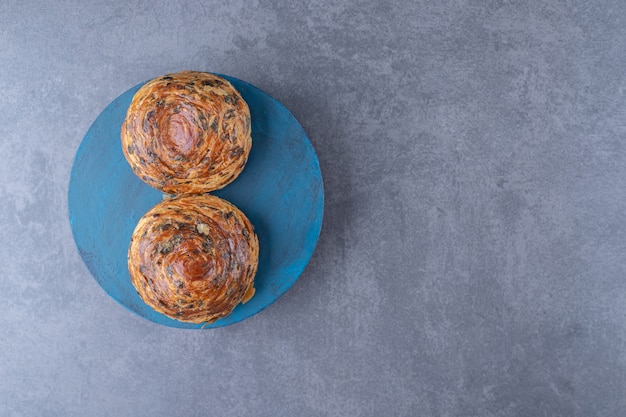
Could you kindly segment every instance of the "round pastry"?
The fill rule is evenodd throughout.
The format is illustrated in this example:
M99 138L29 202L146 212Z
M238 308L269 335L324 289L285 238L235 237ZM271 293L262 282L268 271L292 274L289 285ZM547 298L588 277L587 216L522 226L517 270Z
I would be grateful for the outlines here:
M250 110L239 93L227 80L210 73L186 71L156 78L143 85L134 95L121 130L122 151L136 175L149 185L170 194L197 194L219 189L234 180L244 168L251 148Z
M180 321L196 323L210 323L229 314L238 304L247 302L254 294L254 279L258 263L258 240L251 223L242 212L230 203L212 195L201 195L181 196L164 200L147 212L139 221L132 235L128 253L128 265L132 283L144 302L160 313Z

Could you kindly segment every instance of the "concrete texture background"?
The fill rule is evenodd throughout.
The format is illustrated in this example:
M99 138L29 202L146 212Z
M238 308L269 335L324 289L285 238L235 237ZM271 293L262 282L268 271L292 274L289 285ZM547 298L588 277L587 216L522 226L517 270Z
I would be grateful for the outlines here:
M0 288L4 305L0 317L0 416L500 416L623 416L626 405L626 5L622 0L436 1L245 1L213 2L69 1L47 2L4 0L0 5ZM91 122L112 99L133 85L163 73L185 69L216 71L249 81L281 100L303 125L318 153L326 187L325 223L315 255L295 287L270 308L238 325L207 331L187 331L161 327L124 310L94 282L77 253L67 219L67 186L74 153Z

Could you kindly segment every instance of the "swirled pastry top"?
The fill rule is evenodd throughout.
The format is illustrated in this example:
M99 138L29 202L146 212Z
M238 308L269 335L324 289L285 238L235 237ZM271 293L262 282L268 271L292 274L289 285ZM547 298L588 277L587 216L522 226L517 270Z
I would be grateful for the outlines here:
M246 302L254 293L253 285L258 263L258 240L252 225L243 213L230 203L217 197L206 194L202 195L181 196L164 200L147 212L139 221L132 235L128 253L128 265L132 283L142 300L157 311L176 320L195 323L210 323L229 314L239 303Z
M149 185L170 194L202 193L221 188L235 179L244 168L252 145L249 108L237 90L226 80L210 73L187 71L155 78L144 85L134 95L121 130L121 138L123 153L136 175Z

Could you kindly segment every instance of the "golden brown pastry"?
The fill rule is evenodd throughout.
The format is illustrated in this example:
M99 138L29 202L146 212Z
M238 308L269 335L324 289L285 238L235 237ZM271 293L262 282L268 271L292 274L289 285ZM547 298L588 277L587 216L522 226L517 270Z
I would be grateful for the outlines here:
M164 200L147 212L139 221L132 236L128 253L128 265L132 282L140 297L155 310L176 320L195 323L210 323L229 314L240 303L245 303L254 293L253 285L258 263L258 239L249 220L232 204L215 196L205 195L182 196Z
M122 151L136 175L149 185L170 194L202 193L221 188L236 178L244 168L251 148L250 110L237 90L226 80L210 73L186 71L156 78L143 85L134 95L121 130Z

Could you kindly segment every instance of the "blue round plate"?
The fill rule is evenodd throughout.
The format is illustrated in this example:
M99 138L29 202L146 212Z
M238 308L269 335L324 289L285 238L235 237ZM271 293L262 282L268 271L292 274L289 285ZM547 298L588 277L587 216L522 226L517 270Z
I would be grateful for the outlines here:
M253 144L247 165L240 176L232 183L214 193L238 206L254 224L259 240L259 266L255 281L256 293L250 301L237 307L230 315L204 327L221 327L249 318L274 302L294 284L308 262L315 248L322 224L323 210L323 184L317 156L303 129L289 111L275 99L252 85L232 77L221 75L231 82L247 102L251 110ZM153 310L140 299L131 283L127 267L127 251L132 233L140 217L163 198L163 194L142 182L132 171L121 151L120 129L133 96L143 83L124 92L102 111L86 134L76 154L70 177L68 199L70 225L81 257L94 278L109 295L125 307L141 316L159 324L181 328L203 328L201 324L183 323L169 318Z

